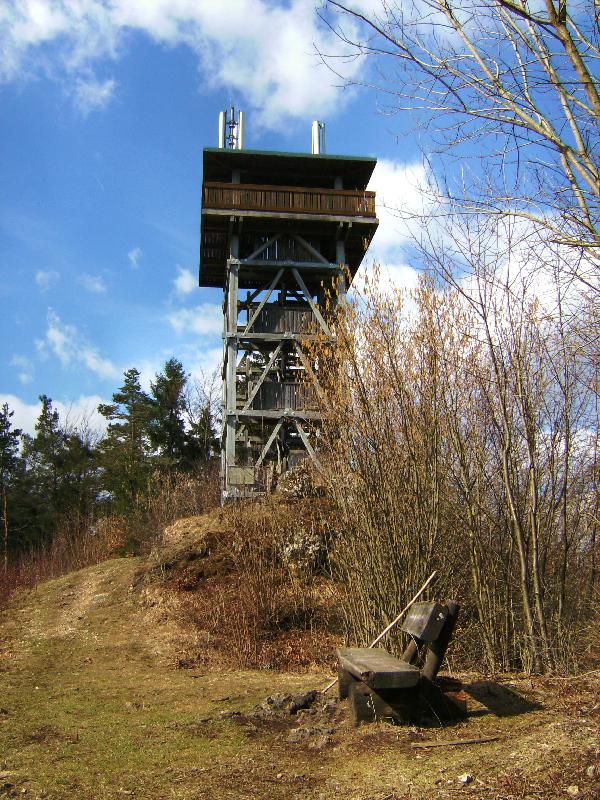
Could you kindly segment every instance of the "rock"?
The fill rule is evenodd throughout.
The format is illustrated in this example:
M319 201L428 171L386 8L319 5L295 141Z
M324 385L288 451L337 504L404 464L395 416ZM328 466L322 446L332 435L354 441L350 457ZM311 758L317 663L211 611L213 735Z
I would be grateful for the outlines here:
M314 701L318 693L315 689L307 692L292 695L284 693L277 693L266 698L256 709L259 714L265 714L282 713L291 715L295 715L300 710L308 709Z
M279 546L282 559L287 565L301 573L308 574L316 573L325 561L327 550L325 531L322 527L305 524L300 518L293 529L285 533Z
M329 714L335 713L338 709L338 704L335 700L331 700L323 705L322 710L324 713Z
M318 693L316 690L310 690L293 696L289 714L295 714L300 710L310 708Z
M461 784L466 785L470 784L473 780L473 776L469 773L465 773L459 776L458 775L458 780Z
M287 737L288 743L297 744L310 740L309 748L319 750L329 743L331 735L334 733L334 729L330 727L299 727L291 730Z
M280 476L277 481L276 492L286 497L295 498L310 496L314 493L314 483L311 474L305 465L299 465L289 469Z
M578 786L576 785L570 785L566 790L567 794L568 794L572 797L578 797L580 794L580 790Z
M598 769L596 765L590 765L586 770L586 775L591 778L594 778L598 776Z

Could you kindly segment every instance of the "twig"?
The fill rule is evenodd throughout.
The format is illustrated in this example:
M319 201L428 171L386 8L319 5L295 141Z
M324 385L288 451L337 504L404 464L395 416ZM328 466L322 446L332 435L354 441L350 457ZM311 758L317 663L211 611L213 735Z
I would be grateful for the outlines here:
M556 680L563 680L570 681L579 679L588 676L600 673L600 669L595 669L586 672L569 676L556 676Z
M388 632L395 626L426 589L434 579L438 571L434 571L429 577L420 589L405 607L396 617L373 641L369 646L370 650L383 639ZM325 687L321 692L323 694L330 690L338 682L338 678L335 678L332 682Z
M416 748L427 748L449 746L471 745L495 741L499 739L498 735L492 737L478 738L459 740L431 741L427 742L411 743L411 747Z

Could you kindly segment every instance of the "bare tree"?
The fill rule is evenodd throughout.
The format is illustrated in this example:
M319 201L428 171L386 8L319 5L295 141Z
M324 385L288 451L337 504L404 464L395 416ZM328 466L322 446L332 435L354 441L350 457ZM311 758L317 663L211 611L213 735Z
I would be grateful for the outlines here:
M598 225L600 206L600 96L598 80L600 57L598 25L592 0L531 3L526 0L426 0L373 2L367 14L365 2L324 1L323 17L348 46L350 54L367 59L365 84L387 98L389 111L409 110L422 126L427 158L442 152L445 188L454 211L519 216L542 226L552 241L571 246L576 255L564 262L587 287L598 290L600 232ZM452 183L448 160L462 155L472 160L461 172L461 188ZM465 175L469 175L468 194L463 193Z

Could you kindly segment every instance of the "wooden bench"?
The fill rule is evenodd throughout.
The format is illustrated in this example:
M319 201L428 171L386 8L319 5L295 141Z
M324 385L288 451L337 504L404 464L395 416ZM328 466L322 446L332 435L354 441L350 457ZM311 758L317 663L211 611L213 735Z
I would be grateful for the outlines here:
M400 660L381 648L341 648L337 652L339 662L338 689L340 699L349 698L350 713L354 724L382 719L390 719L395 722L414 722L429 710L434 716L446 718L456 716L458 708L446 698L435 681L457 620L459 606L452 600L444 604L429 602L416 603L410 609L401 628L412 637Z

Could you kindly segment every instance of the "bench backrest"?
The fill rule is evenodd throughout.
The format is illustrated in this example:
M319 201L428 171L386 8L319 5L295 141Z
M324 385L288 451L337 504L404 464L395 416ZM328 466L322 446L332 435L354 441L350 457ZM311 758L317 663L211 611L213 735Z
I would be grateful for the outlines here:
M416 602L408 611L402 626L402 630L421 642L434 642L438 637L448 616L448 606L433 602Z

